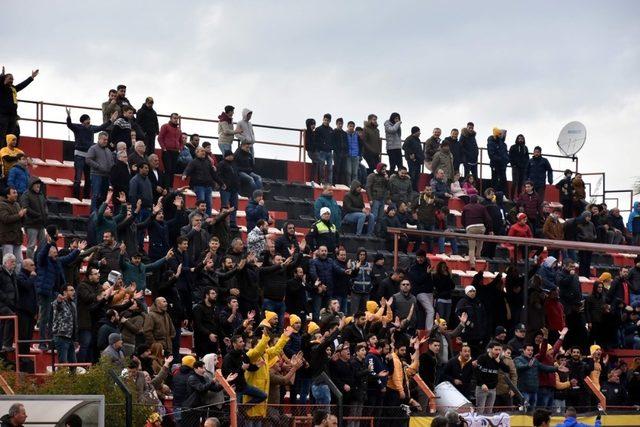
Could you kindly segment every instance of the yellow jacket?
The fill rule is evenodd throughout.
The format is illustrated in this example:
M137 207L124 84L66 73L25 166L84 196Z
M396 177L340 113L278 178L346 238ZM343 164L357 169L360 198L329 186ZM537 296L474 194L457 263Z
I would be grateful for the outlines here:
M245 371L245 379L249 385L256 387L264 392L268 395L270 384L270 378L269 366L271 366L271 361L276 358L282 353L283 349L289 340L289 336L282 335L273 347L269 347L268 344L270 339L266 331L255 347L248 351L247 355L251 363L255 365L260 363L259 368L255 371ZM267 402L265 401L250 408L246 413L248 417L265 417L267 413ZM244 396L243 400L244 404L250 400L250 396Z

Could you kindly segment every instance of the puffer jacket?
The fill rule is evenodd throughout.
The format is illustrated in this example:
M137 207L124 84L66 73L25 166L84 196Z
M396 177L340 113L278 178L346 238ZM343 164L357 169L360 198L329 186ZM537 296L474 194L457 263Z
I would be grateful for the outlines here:
M550 185L553 181L553 170L548 160L542 156L538 157L533 156L528 162L525 175L526 179L532 181L535 188L545 187L545 179L546 177Z
M441 148L433 155L432 164L432 172L436 173L438 169L442 169L445 175L445 179L449 182L453 181L454 171L453 165L454 159L453 155L450 151L445 153Z
M58 336L76 340L78 328L77 319L77 312L75 302L66 300L60 301L56 300L52 302L53 308L53 323L52 332L53 336Z
M39 177L32 177L30 181L28 190L22 194L20 201L21 207L28 209L23 222L25 228L33 228L40 229L46 227L48 220L48 211L46 199L43 193L43 184ZM40 182L41 186L40 192L36 193L33 189L33 185Z
M183 175L190 177L190 184L191 188L198 186L204 186L213 188L215 184L222 186L223 184L214 168L209 160L205 157L202 158L196 157L188 164L183 172Z
M517 168L524 170L526 169L529 159L529 151L527 147L524 142L520 143L517 142L509 148L509 159L512 167Z
M314 202L314 213L316 218L320 220L320 210L324 207L328 207L331 212L331 222L339 229L341 225L342 217L341 209L334 198L330 195L322 195Z
M502 138L491 136L487 140L487 149L490 160L490 166L498 168L506 168L509 162L509 156L506 144Z
M391 201L397 205L401 202L408 203L413 197L413 190L411 180L409 177L402 179L397 173L391 176L388 182L388 184Z
M368 175L366 185L366 191L370 202L377 200L386 200L389 196L389 183L387 178L383 175L376 172L374 172Z
M461 130L460 142L461 146L462 161L465 163L469 163L472 164L477 163L479 151L476 139L476 134L475 130L470 132L466 127Z
M381 154L382 146L382 142L380 136L380 131L377 125L375 126L371 125L368 121L365 121L363 127L364 135L363 146L363 150L365 154L370 154L377 155Z
M20 205L16 202L11 203L5 198L0 198L0 244L19 245L23 243L22 219L19 215Z
M342 210L344 215L351 213L362 212L365 206L361 191L360 192L361 184L358 180L353 180L350 186L350 191L344 195L343 200Z
M30 177L28 170L20 164L16 164L10 168L8 173L7 180L7 185L8 187L16 189L19 195L23 194L28 188Z
M392 123L388 120L384 122L386 145L387 151L394 149L401 149L402 145L401 132L401 122Z
M534 358L529 358L524 355L520 355L513 360L518 373L518 389L522 392L532 393L533 392L537 392L539 387L539 372L549 373L557 371L555 367L543 364L538 360ZM529 364L532 359L533 361L532 365Z

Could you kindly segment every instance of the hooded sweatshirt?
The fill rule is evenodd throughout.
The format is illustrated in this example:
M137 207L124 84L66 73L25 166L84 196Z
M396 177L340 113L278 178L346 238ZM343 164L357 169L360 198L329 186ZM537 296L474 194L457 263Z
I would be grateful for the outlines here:
M20 199L20 203L21 207L26 208L27 212L23 220L23 224L25 228L35 228L37 229L44 228L48 221L48 210L45 196L43 194L42 181L37 177L30 178L29 189L23 193ZM35 192L33 189L33 184L40 183L41 187L39 192Z
M350 186L350 191L344 195L343 200L343 207L342 205L343 214L345 215L350 213L361 212L365 206L361 191L361 183L357 180L353 180Z
M237 135L238 140L242 142L245 141L253 143L255 142L255 137L252 124L247 116L253 112L249 109L245 108L242 111L242 120L237 123L237 125L243 132Z
M640 233L640 220L636 221L634 220L640 216L640 202L636 201L633 205L633 209L629 215L627 223L627 231L634 233ZM634 227L634 221L638 223Z
M516 143L511 146L509 150L509 159L512 167L522 169L522 170L526 169L529 159L529 152L528 148L525 143L524 137L523 135L519 135L516 138ZM522 136L522 141L518 143L518 137Z
M461 147L462 159L464 163L473 164L477 163L479 151L476 139L476 134L475 130L468 130L466 127L461 130L460 143Z

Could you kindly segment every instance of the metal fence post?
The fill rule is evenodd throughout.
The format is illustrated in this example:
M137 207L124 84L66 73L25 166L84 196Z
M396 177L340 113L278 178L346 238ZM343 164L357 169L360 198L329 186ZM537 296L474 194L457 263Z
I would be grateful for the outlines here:
M343 426L343 394L333 382L327 374L323 371L319 377L327 384L331 391L335 395L337 402L337 414L336 414L338 421L338 426Z
M113 380L123 393L125 397L125 427L133 427L132 422L133 415L132 400L132 395L131 393L118 375L110 368L109 373Z

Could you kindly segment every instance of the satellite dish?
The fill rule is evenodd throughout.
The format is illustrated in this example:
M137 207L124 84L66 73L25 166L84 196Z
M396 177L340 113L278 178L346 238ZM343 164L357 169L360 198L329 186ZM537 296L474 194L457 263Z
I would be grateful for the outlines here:
M582 149L586 140L586 128L581 122L573 121L563 127L558 137L557 144L559 149L564 155L572 157Z

